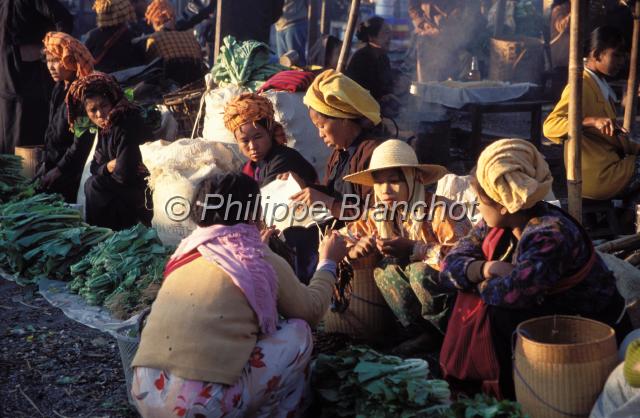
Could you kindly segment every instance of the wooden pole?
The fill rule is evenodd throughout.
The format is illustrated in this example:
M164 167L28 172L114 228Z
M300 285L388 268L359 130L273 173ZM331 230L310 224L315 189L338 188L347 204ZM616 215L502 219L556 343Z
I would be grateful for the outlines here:
M216 28L215 32L214 55L214 66L217 61L218 56L222 42L223 35L222 33L223 21L222 23L223 17L223 6L224 0L217 0L216 15Z
M320 34L321 36L327 34L328 30L327 25L328 27L327 5L327 0L321 0L320 26Z
M343 72L346 66L347 61L349 56L353 36L358 18L359 7L360 5L360 0L352 0L347 26L344 37L343 43L338 62L337 67L337 72Z
M583 58L582 49L582 33L583 13L586 8L586 0L571 0L570 41L569 71L568 78L570 90L569 97L569 134L565 146L567 150L567 177L569 213L580 222L582 222L582 185L581 162L582 117Z
M494 31L494 38L498 38L502 35L503 31L505 16L506 0L498 0L496 10L496 19Z
M637 74L638 60L638 51L640 39L640 0L636 0L634 8L634 19L632 45L631 51L629 75L627 86L627 92L624 119L624 127L629 133L632 129L636 113L638 82Z

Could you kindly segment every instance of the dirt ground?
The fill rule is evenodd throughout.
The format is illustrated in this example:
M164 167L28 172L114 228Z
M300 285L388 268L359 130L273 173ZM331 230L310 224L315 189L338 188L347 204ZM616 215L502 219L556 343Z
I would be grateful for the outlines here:
M23 417L44 417L48 418L63 417L75 418L94 417L111 417L126 418L139 416L127 402L125 380L115 340L108 335L77 323L65 317L61 310L50 306L41 296L4 279L0 279L0 376L0 417L14 418Z

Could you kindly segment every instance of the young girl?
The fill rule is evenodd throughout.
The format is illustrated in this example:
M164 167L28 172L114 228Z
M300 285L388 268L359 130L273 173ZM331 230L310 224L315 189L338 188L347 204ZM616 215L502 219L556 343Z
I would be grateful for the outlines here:
M249 160L243 168L243 172L253 178L262 186L272 181L282 174L292 173L303 182L302 186L315 183L317 179L317 175L312 165L297 151L286 146L287 139L282 125L275 121L273 105L267 98L253 93L244 93L230 101L225 108L224 117L225 127L234 134L240 150Z
M616 290L615 279L595 250L586 232L579 223L564 211L541 200L550 190L553 179L543 155L529 142L518 139L503 139L490 145L481 153L474 175L475 188L479 199L479 210L483 220L449 252L442 265L440 280L459 290L439 360L446 379L456 384L462 383L463 390L475 391L481 389L498 397L515 398L511 359L512 335L520 322L536 317L555 314L578 315L595 319L613 326L620 317L624 321L616 326L620 336L626 335L623 329L630 325L626 316L621 317L625 303Z
M88 223L118 230L129 228L139 222L149 226L153 212L149 209L151 198L146 194L147 186L145 178L148 173L142 162L139 146L145 139L151 136L143 121L139 109L126 99L122 90L112 76L96 72L73 83L66 98L69 109L69 122L71 126L80 112L84 112L99 129L98 142L90 169L92 175L85 184L86 206L86 217Z
M45 133L45 141L44 158L38 170L39 185L41 192L54 193L60 193L68 203L75 202L83 168L91 148L93 139L91 134L88 130L78 136L70 129L65 98L72 82L91 73L93 69L93 56L81 42L69 35L61 32L49 32L43 40L45 57L50 74L55 84L50 101L49 118L49 124Z
M420 266L414 266L407 270L408 282L391 270L376 276L376 282L383 296L404 327L425 322L422 317L434 320L436 326L443 328L442 315L443 305L436 307L433 301L438 295L428 293L436 291L431 284L436 284L440 262L455 243L470 231L471 225L462 208L452 216L449 203L443 198L436 198L429 193L425 193L425 186L437 182L447 171L443 166L419 164L414 150L404 141L389 139L375 149L368 169L345 177L345 181L373 187L376 207L368 211L363 219L347 224L345 229L352 242L349 254L350 259L357 259L373 254L395 258L403 268L410 262L419 262ZM421 306L415 313L415 306ZM460 215L455 221L455 215Z

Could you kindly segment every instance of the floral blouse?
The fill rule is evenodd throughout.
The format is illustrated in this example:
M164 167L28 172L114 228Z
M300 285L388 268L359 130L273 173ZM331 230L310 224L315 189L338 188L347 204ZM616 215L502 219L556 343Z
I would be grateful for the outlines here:
M547 294L560 280L571 276L585 266L591 256L591 244L575 221L549 204L541 203L535 207L537 213L524 228L521 238L517 243L511 259L515 267L510 275L503 277L486 280L477 285L467 279L467 268L473 261L485 260L482 249L482 244L490 229L483 220L449 252L443 263L440 278L442 284L448 284L461 291L476 291L486 304L510 308L527 308L541 305L545 301L565 310L569 306L577 312L586 313L597 312L607 305L616 291L615 280L612 274L598 255L595 263L585 279L574 287L556 295Z
M472 225L466 216L461 216L460 221L451 217L449 208L452 202L438 195L435 206L426 210L427 217L423 223L411 257L412 262L422 261L434 269L440 272L440 263L448 252L457 242L471 231ZM354 237L370 236L379 231L374 217L375 209L370 209L367 213L365 218L347 224L343 232ZM398 235L415 240L411 233L413 225L412 219L408 219L402 222L402 229ZM424 201L431 201L431 196L427 195Z

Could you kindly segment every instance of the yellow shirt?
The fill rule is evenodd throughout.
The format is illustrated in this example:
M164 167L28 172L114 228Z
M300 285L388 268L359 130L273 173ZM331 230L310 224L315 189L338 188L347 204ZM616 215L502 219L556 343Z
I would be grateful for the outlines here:
M584 128L582 140L582 192L584 197L597 200L606 200L617 196L624 188L630 180L635 168L635 159L640 150L640 146L625 138L605 135L593 128ZM586 70L584 74L582 105L583 109L583 117L604 117L615 119L615 110L612 103L605 99L596 81ZM567 138L569 126L568 118L569 96L569 85L564 90L559 102L544 122L543 128L544 136L556 143L561 144ZM567 160L567 151L565 147L565 165Z

